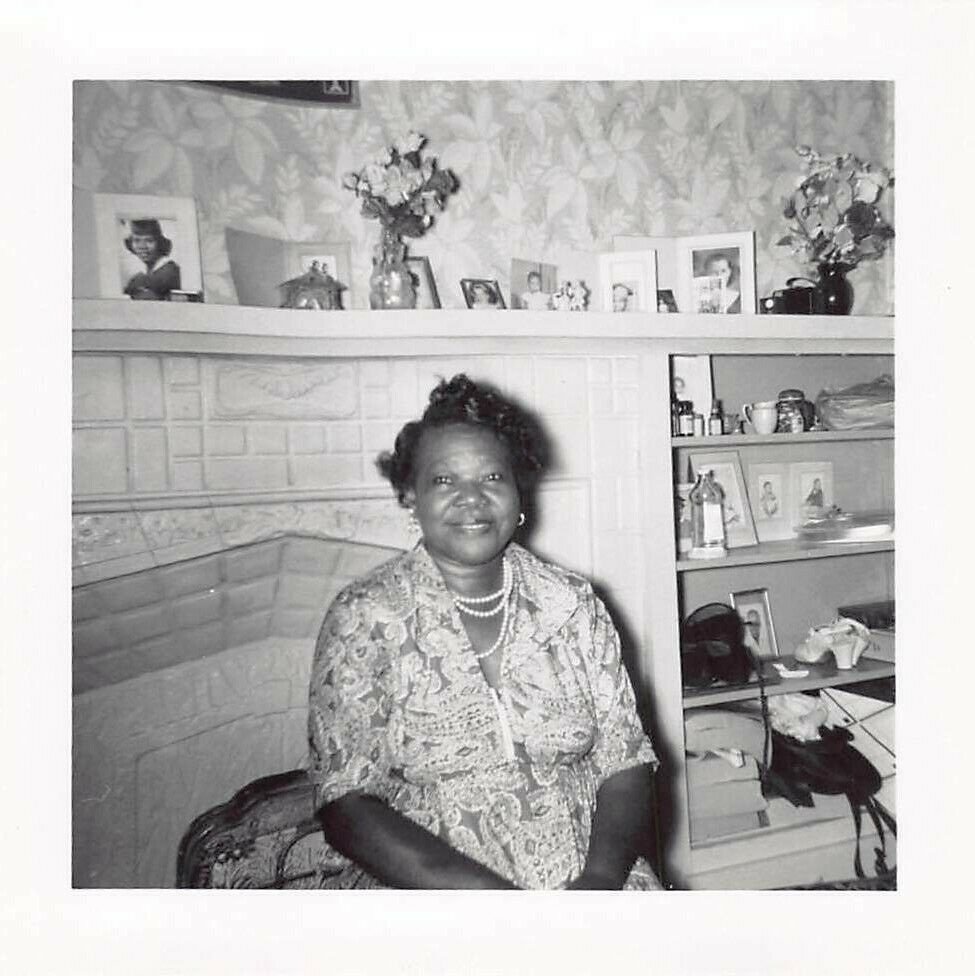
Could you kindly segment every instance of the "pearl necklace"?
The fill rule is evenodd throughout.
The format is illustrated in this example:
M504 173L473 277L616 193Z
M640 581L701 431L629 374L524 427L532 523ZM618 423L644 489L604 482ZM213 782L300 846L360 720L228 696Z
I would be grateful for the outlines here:
M513 575L510 564L507 559L503 559L502 584L501 589L484 597L468 598L453 594L452 599L458 610L470 616L480 618L486 618L494 616L501 612L506 605L512 589ZM498 601L496 606L492 609L478 609L476 605L489 603Z
M475 658L480 661L492 655L502 644L506 636L509 620L509 607L510 597L513 587L513 573L508 560L504 558L503 565L503 582L501 590L485 598L475 598L468 600L454 595L453 600L458 610L472 616L480 618L487 618L502 612L502 618L497 639L485 650L480 652L474 650ZM478 610L466 605L467 603L484 602L495 599L500 599L498 606L491 610Z

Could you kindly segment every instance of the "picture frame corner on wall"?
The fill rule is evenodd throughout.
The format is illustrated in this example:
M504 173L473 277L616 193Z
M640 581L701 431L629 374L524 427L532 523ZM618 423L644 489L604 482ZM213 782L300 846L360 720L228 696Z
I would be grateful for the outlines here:
M746 644L759 659L776 659L780 657L768 589L763 586L730 593L729 600L742 622Z
M754 230L696 235L678 238L678 306L685 312L728 314L755 313L757 309L757 296Z
M91 199L94 240L86 240L91 225L75 229L74 249L91 247L96 255L96 280L94 290L99 298L118 299L203 301L203 277L196 200L191 197L174 197L143 194L93 193Z
M715 451L690 451L689 457L695 478L703 471L711 470L725 494L724 516L726 543L729 548L734 548L758 545L758 539L753 518L739 452L733 449Z
M636 250L600 252L599 259L600 308L604 311L620 313L639 312L656 314L658 305L657 296L657 274L656 251L650 248Z

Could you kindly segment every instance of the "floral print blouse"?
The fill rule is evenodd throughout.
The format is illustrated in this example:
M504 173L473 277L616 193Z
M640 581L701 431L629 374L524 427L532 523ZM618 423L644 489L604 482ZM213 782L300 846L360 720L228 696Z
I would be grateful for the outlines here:
M310 687L309 737L316 809L354 789L374 796L521 888L563 888L584 866L597 790L606 777L633 766L658 762L637 716L632 688L621 659L618 636L603 605L585 579L544 562L512 542L506 551L514 572L513 604L497 692L487 683L441 573L421 543L344 589L329 608L317 643ZM322 882L329 887L377 887L380 883L349 860L341 873ZM641 859L631 871L626 888L659 888L649 865Z

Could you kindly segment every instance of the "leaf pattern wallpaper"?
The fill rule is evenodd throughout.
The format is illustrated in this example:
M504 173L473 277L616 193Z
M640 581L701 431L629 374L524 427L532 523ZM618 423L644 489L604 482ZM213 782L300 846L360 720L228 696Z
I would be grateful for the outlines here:
M354 195L341 187L343 175L374 159L384 147L413 128L427 136L427 151L457 175L460 186L425 237L410 243L410 253L430 257L444 308L465 308L458 280L463 277L497 278L507 294L512 257L546 261L561 251L596 253L611 250L615 235L672 236L755 230L758 295L784 286L787 278L815 273L774 243L785 233L780 200L803 175L793 147L805 143L824 153L852 152L876 164L893 167L893 83L878 81L362 81L358 109L307 107L237 97L203 85L176 82L88 81L74 83L74 185L88 191L193 197L197 201L206 301L236 304L224 238L227 226L289 241L348 241L352 249L354 306L366 308L367 282L379 225L362 218ZM857 314L893 314L893 254L853 271Z

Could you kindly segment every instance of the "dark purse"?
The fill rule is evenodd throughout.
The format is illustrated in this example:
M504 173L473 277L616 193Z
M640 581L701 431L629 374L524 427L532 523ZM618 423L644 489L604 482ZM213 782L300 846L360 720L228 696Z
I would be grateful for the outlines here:
M728 605L720 603L708 603L694 610L683 623L681 637L681 661L683 685L687 688L702 688L716 682L743 684L748 682L756 667L744 640L744 626L737 612Z

